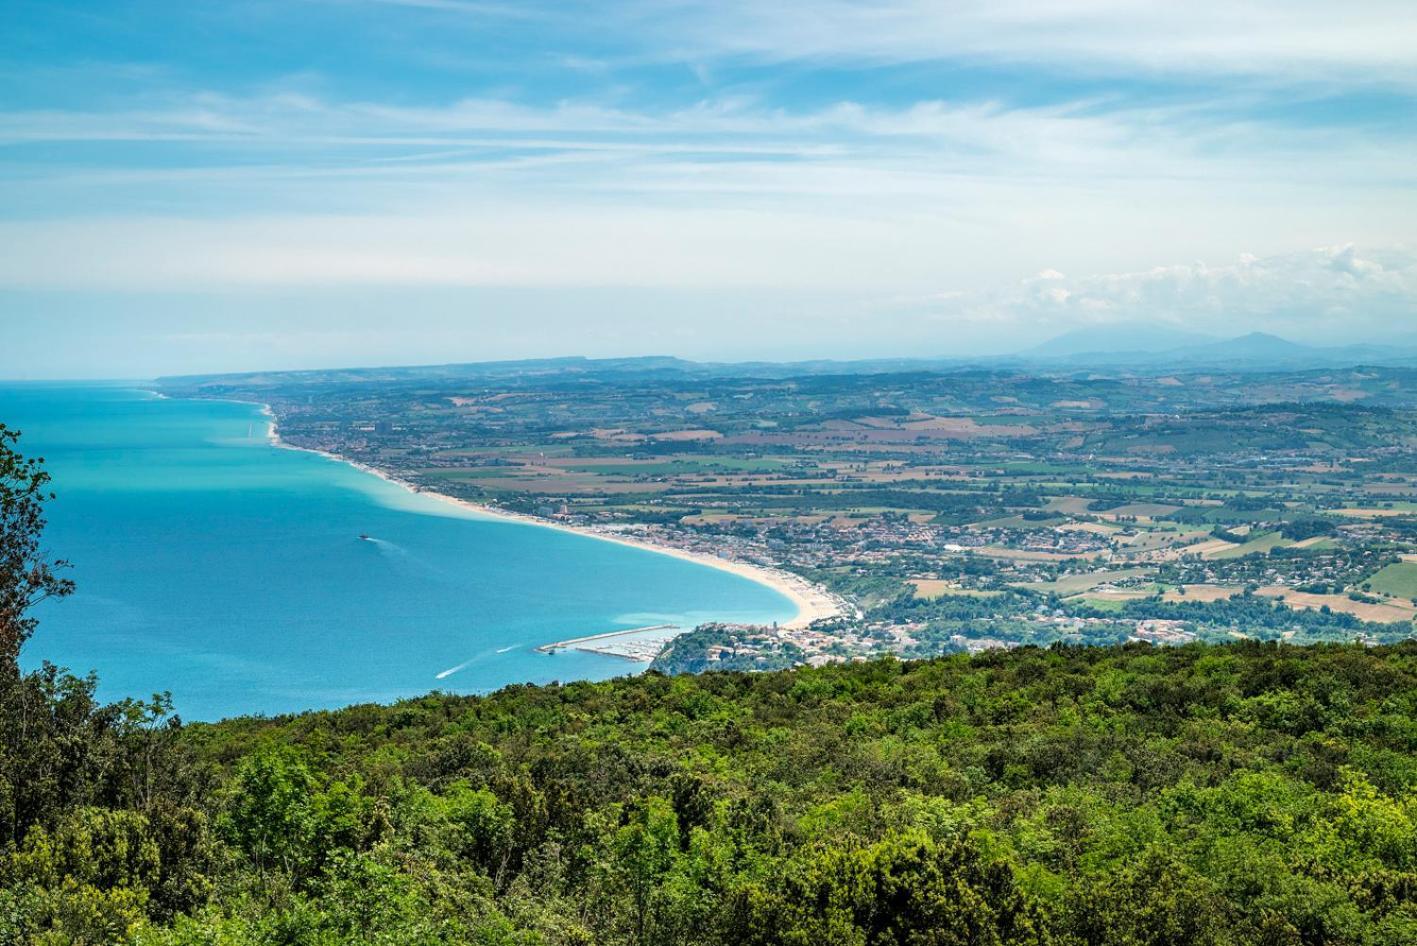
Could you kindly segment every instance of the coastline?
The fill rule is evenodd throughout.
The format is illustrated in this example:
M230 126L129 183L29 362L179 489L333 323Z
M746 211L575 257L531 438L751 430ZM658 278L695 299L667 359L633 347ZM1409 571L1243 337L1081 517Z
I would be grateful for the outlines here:
M267 440L275 447L315 454L347 465L397 486L411 493L444 502L480 516L560 531L673 557L730 573L770 588L787 598L798 611L792 618L777 625L785 629L802 629L819 620L841 616L845 610L840 600L825 590L792 573L772 567L730 559L717 555L678 548L615 532L583 526L575 526L521 513L511 512L420 487L372 466L323 450L290 444L280 437L276 415L269 404L261 403L258 408L268 421Z
M688 630L675 625L662 624L600 633L543 644L534 649L540 653L554 654L562 650L579 650L638 662L651 663L666 644Z

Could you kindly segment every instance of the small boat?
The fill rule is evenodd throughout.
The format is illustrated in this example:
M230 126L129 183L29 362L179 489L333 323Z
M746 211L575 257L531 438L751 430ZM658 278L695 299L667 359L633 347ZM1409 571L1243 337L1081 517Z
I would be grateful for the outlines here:
M373 541L372 537L365 533L359 533L359 539L365 541Z

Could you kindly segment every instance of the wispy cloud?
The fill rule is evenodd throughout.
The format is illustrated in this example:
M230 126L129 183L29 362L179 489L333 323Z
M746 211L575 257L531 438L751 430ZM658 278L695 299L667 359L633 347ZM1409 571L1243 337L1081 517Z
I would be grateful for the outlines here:
M1059 332L1076 327L1149 323L1225 335L1258 329L1327 342L1372 338L1392 334L1417 337L1417 250L1398 246L1361 248L1350 244L1263 257L1246 254L1220 265L1201 262L1165 265L1132 272L1070 276L1050 268L1004 289L979 293L951 293L920 303L936 320L993 327L1026 326L1031 330Z
M682 108L635 110L573 100L537 107L496 99L466 99L443 105L408 106L366 102L333 102L304 95L284 94L242 98L204 93L130 110L87 111L31 110L0 113L0 144L75 146L122 142L165 146L170 150L151 152L147 166L175 174L206 169L302 173L306 169L388 177L393 164L409 168L405 173L450 172L473 161L506 167L522 161L544 164L548 155L657 158L661 171L687 168L695 184L761 173L761 188L811 180L798 166L802 160L845 169L887 171L923 184L942 175L1093 179L1216 177L1303 180L1322 175L1331 186L1346 182L1411 184L1414 173L1409 157L1417 131L1400 127L1292 128L1191 103L1141 108L1095 101L1024 107L989 101L924 100L897 107L839 101L822 107L790 109L744 98L704 99ZM728 158L782 161L778 168L724 165L713 172L701 162ZM91 161L44 166L47 178L93 172ZM142 175L145 165L127 160L104 170ZM602 187L607 180L592 175L585 187Z
M1407 130L1302 128L1276 134L1272 125L1192 103L1142 107L1096 100L1023 107L988 101L923 100L895 107L840 101L819 107L790 108L749 97L706 98L680 108L632 108L570 100L541 106L484 98L416 105L331 100L291 92L246 96L208 92L168 97L127 110L0 113L0 142L76 149L125 141L143 150L121 162L10 163L0 193L37 209L0 229L0 286L112 288L135 292L201 286L727 287L879 294L925 290L944 281L972 290L1046 266L1099 272L1107 259L1133 265L1205 252L1275 251L1336 236L1381 244L1407 239L1416 204ZM1047 293L1087 298L1085 291L1053 285Z
M164 21L161 48L148 41L159 24L34 6L19 42L0 52L0 70L12 92L0 110L0 291L145 294L375 292L678 293L678 308L731 291L743 310L783 321L782 337L848 341L854 331L912 348L944 330L955 340L1109 319L1277 323L1292 319L1410 317L1413 271L1402 250L1310 251L1308 246L1417 246L1417 25L1408 0L1361 0L1338 9L1315 0L1202 0L1172 5L1130 0L848 0L555 2L542 0L267 0L179 6ZM525 325L534 325L545 302L526 301ZM237 46L259 39L260 56Z
M808 62L888 64L961 60L1045 67L1094 73L1156 74L1394 83L1410 87L1417 82L1417 32L1407 0L1361 0L1338 7L1323 0L1200 0L1178 5L1146 0L908 0L632 0L568 3L563 0L530 0L514 5L463 0L316 0L404 8L443 15L462 15L475 24L492 17L519 16L539 19L558 42L564 38L553 26L603 46L610 39L622 59L680 60L700 67L740 58L769 63Z
M659 3L640 5L641 26L684 56L749 56L764 60L823 59L841 61L912 62L964 59L1048 65L1089 72L1166 73L1191 75L1268 76L1307 81L1341 78L1412 85L1417 79L1417 27L1407 0L1366 0L1337 7L1321 0L1198 0L1182 4L1129 0L790 0L769 4L747 0L678 4L675 15L664 16Z

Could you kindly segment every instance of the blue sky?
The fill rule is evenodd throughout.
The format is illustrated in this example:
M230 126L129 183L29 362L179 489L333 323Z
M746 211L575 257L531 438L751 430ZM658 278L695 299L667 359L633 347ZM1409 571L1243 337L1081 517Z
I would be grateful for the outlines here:
M84 3L10 0L0 67L0 377L137 376L173 372L589 354L669 353L710 359L977 353L1021 348L1075 326L1144 320L1222 334L1258 328L1316 342L1417 332L1417 19L1408 0L1145 3L1125 0L521 3L473 0L319 0Z

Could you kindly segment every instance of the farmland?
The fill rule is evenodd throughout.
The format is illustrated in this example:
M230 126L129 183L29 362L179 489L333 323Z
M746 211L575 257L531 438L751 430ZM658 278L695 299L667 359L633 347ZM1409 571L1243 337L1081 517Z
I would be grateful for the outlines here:
M1404 561L1388 565L1364 583L1373 591L1383 594L1417 601L1417 563Z
M371 465L416 487L568 525L785 569L837 596L847 605L843 617L797 633L715 627L709 653L759 668L888 652L911 656L1024 644L1257 639L1387 641L1411 635L1417 551L1417 372L1396 368L1257 373L1211 371L1166 384L1142 374L1093 372L796 370L791 366L707 366L632 359L352 373L189 379L167 382L174 393L254 399L271 404L285 440ZM672 645L659 665L675 669Z

